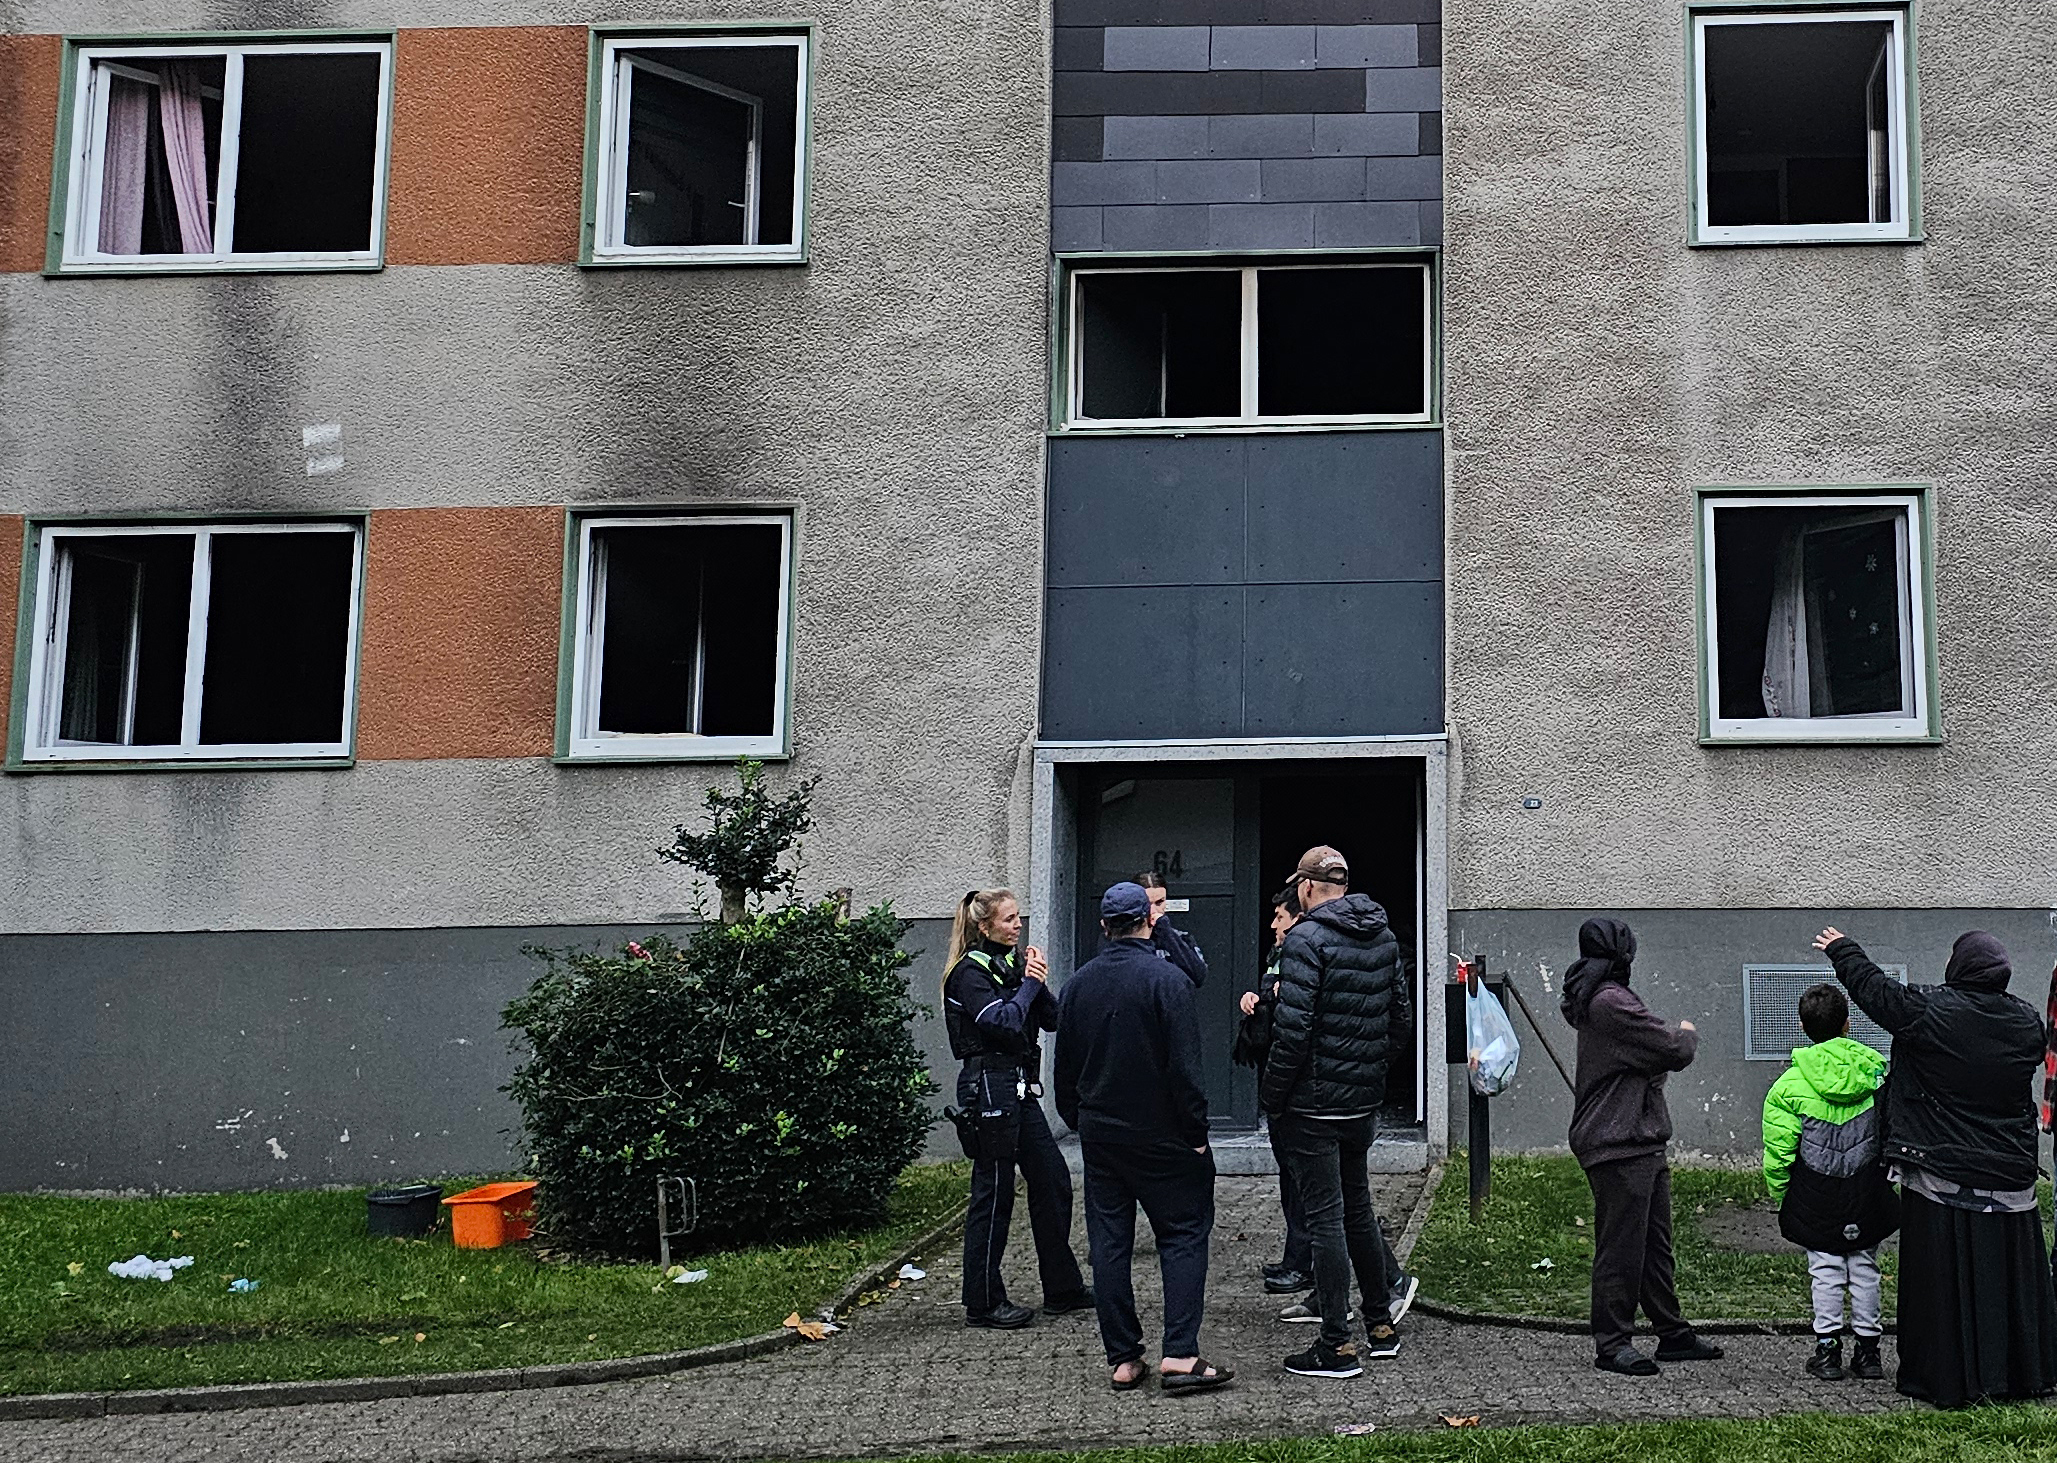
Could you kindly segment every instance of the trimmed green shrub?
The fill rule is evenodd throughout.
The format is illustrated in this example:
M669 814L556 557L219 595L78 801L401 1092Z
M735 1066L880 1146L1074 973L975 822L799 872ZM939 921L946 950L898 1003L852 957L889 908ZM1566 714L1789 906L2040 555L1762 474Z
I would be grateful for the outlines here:
M895 1179L919 1151L931 1120L925 1100L935 1089L909 1027L916 1010L903 972L912 959L900 946L908 926L884 906L845 922L834 903L790 907L699 930L684 947L655 936L614 953L543 952L549 967L503 1015L529 1049L510 1085L535 1159L540 1226L558 1243L621 1255L655 1254L655 1179L689 1177L697 1187L698 1223L691 1245L794 1238L879 1222Z

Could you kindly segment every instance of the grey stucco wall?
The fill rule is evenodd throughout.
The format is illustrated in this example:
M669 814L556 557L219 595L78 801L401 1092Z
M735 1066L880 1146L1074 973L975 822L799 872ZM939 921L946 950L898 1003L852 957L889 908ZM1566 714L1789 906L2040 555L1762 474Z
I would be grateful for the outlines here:
M526 1165L516 1108L500 1090L518 1061L498 1016L539 970L523 946L602 948L649 931L649 924L528 928L147 934L92 937L0 936L0 1000L8 1013L0 1047L0 1190L236 1189L354 1183L519 1170ZM925 920L908 933L910 989L924 1010L934 1010L948 926ZM954 1078L940 1017L916 1020L913 1029L940 1083ZM932 1135L931 1152L945 1154L948 1132Z
M847 1L782 8L780 18L819 21L807 267L582 271L565 265L394 267L377 274L55 280L0 275L0 511L29 514L782 500L801 505L791 773L823 773L809 887L849 884L912 915L946 913L969 883L1025 877L1027 774L1022 755L1035 727L1039 585L983 569L1040 557L1047 249L1048 19L1043 4L904 6ZM0 928L18 932L581 923L654 918L686 907L685 880L651 855L672 823L693 818L718 767L557 768L535 761L368 763L346 771L52 775L0 780ZM698 0L686 6L426 3L397 13L365 4L25 4L7 8L7 23L26 30L690 21L763 16L762 8ZM306 477L303 425L340 422L348 468L333 478Z
M2057 114L2013 101L2057 87L2057 41L2039 15L2001 0L1953 0L1917 7L1924 244L1688 249L1682 8L1627 3L1569 7L1538 0L1450 0L1444 50L1447 143L1446 404L1449 440L1449 701L1453 735L1452 904L1462 907L1677 906L2043 906L2057 901L2046 849L2057 807L2055 673L2057 403L2047 346L2057 308L2057 239L2041 222L2057 202ZM1935 482L1942 747L1702 749L1697 743L1693 486L1717 482L1892 482Z
M1267 250L1433 244L1441 239L1440 0L1198 0L1168 6L1143 0L1056 0L1053 65L1053 243L1059 251Z
M1785 1066L1780 1061L1744 1060L1743 967L1747 964L1823 964L1810 943L1829 924L1856 938L1881 965L1905 965L1909 984L1939 983L1954 939L1969 929L1988 929L2008 947L2015 967L2011 991L2041 1014L2049 991L2052 957L2057 954L2057 914L2039 909L1715 909L1452 910L1451 951L1480 960L1487 974L1509 974L1527 998L1564 1063L1575 1068L1576 1035L1558 1013L1562 973L1576 956L1578 926L1594 914L1612 914L1629 922L1640 943L1631 984L1650 1008L1668 1021L1692 1020L1700 1037L1696 1060L1666 1083L1676 1150L1752 1162L1760 1155L1763 1096ZM1571 1096L1523 1014L1509 1009L1524 1050L1515 1085L1491 1104L1495 1150L1563 1149L1571 1113ZM1451 1143L1466 1144L1466 1090L1462 1068L1449 1068Z

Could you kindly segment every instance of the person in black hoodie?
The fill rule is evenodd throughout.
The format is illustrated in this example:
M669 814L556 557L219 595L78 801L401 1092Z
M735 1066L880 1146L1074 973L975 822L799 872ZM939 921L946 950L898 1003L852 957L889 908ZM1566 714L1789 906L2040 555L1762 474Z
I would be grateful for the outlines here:
M1199 1338L1214 1216L1214 1177L1198 1022L1191 980L1151 945L1150 897L1140 885L1125 881L1106 889L1099 907L1106 948L1071 975L1058 999L1055 1095L1059 1115L1080 1137L1084 1174L1085 1214L1101 1334L1114 1390L1133 1390L1149 1375L1130 1276L1137 1206L1149 1220L1158 1251L1165 1310L1159 1386L1172 1393L1208 1390L1230 1381L1232 1369L1212 1365L1199 1354Z
M2038 1397L2057 1387L2057 1306L2034 1193L2039 1171L2032 1080L2042 1059L2046 1036L2035 1010L2007 992L2012 970L2004 947L1989 933L1968 931L1955 942L1941 986L1906 986L1887 977L1856 942L1832 926L1816 939L1853 1001L1894 1038L1882 1148L1891 1178L1902 1186L1897 1389L1944 1408L1990 1399Z
M1336 849L1320 845L1303 855L1292 879L1304 916L1284 937L1269 1049L1259 1082L1259 1103L1269 1118L1276 1149L1291 1170L1312 1245L1320 1335L1309 1350L1286 1357L1284 1367L1297 1375L1342 1379L1362 1373L1360 1353L1351 1340L1349 1282L1354 1270L1366 1307L1366 1355L1380 1359L1397 1355L1400 1341L1386 1311L1394 1283L1372 1205L1367 1162L1385 1092L1391 1045L1410 1031L1398 944L1382 907L1366 895L1349 893L1349 865Z
M1628 987L1637 943L1627 924L1609 917L1587 920L1579 932L1580 956L1566 971L1560 1011L1577 1033L1575 1093L1568 1143L1585 1171L1595 1202L1595 1234L1591 1281L1591 1326L1598 1368L1633 1376L1655 1376L1662 1369L1630 1344L1638 1303L1659 1334L1658 1361L1671 1362L1720 1358L1722 1349L1697 1337L1683 1316L1675 1295L1670 1180L1666 1149L1673 1130L1663 1090L1667 1074L1690 1065L1697 1050L1697 1032L1689 1020L1674 1028L1656 1017Z

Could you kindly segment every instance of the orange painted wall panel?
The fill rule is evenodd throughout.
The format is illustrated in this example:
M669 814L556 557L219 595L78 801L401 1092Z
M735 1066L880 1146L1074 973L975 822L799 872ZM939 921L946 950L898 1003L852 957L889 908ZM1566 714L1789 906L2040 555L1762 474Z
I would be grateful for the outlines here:
M62 57L62 39L54 35L0 35L0 271L40 271L45 261L51 179Z
M0 743L4 743L10 707L19 604L23 545L25 526L22 516L0 516Z
M357 750L361 760L548 756L554 745L565 514L562 508L387 509L371 513L368 541Z
M581 26L402 29L396 44L387 260L394 264L548 263L574 261L578 255L587 81L588 32Z

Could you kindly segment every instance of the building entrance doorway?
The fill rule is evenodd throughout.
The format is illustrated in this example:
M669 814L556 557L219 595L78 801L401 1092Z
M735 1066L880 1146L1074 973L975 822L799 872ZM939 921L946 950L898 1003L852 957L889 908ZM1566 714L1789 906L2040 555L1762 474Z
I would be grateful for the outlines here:
M1383 904L1401 948L1410 1017L1408 1037L1396 1045L1383 1116L1384 1127L1414 1128L1426 1117L1421 1044L1425 847L1424 770L1416 758L1367 758L1318 763L1099 764L1080 768L1074 793L1078 822L1073 947L1076 964L1099 950L1098 897L1109 884L1152 871L1165 879L1172 921L1199 944L1209 963L1208 978L1198 994L1205 1076L1213 1122L1222 1129L1249 1129L1258 1122L1255 1072L1231 1063L1239 997L1258 985L1270 952L1270 897L1282 888L1304 849L1323 842L1339 849L1352 866L1352 887Z

